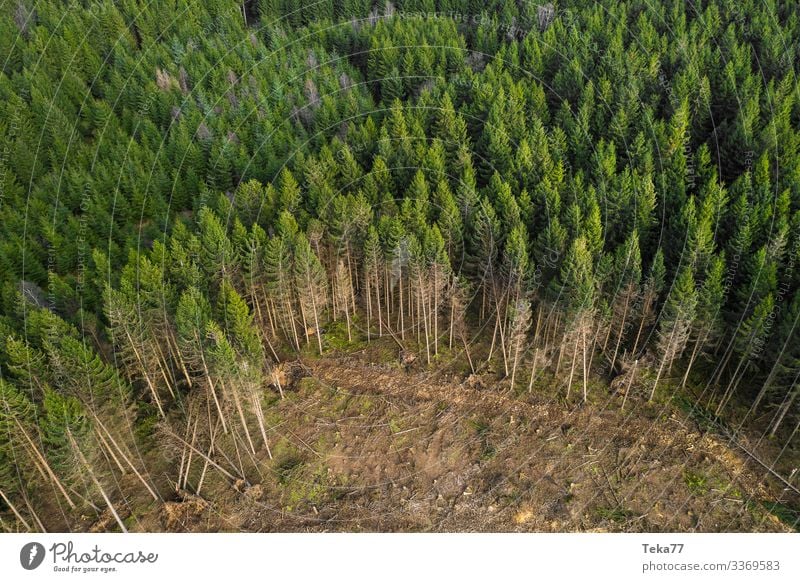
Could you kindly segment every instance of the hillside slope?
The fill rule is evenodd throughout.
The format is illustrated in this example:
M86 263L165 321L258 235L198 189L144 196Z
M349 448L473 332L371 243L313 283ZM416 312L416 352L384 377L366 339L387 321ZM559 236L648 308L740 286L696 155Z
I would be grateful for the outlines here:
M168 502L137 509L126 520L133 530L214 531L792 531L798 501L742 451L719 436L701 432L695 422L669 404L647 405L643 399L631 397L621 411L621 397L608 394L603 401L576 407L542 396L540 392L512 394L486 377L464 379L444 372L405 371L393 364L375 364L353 355L309 361L305 374L272 409L275 439L260 482L230 481L211 468L200 496L167 494ZM92 527L114 526L108 518Z

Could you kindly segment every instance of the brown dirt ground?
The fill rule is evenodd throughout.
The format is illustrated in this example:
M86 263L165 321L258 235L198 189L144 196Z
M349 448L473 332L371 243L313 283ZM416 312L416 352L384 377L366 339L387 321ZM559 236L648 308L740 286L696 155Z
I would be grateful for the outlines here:
M792 531L791 520L780 520L765 504L777 502L797 507L799 501L735 446L714 435L701 433L693 422L671 405L647 405L642 397L630 397L621 411L621 398L606 390L589 404L569 403L536 390L515 392L488 376L466 381L462 374L402 370L396 363L374 364L366 354L306 360L311 373L270 408L272 461L263 454L263 468L247 482L231 483L212 470L200 498L184 492L164 504L153 503L129 520L133 531L647 531Z

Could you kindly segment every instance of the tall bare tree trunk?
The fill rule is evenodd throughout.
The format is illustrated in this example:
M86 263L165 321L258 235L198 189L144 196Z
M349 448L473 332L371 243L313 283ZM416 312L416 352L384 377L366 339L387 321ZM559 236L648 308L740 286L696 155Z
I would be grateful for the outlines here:
M153 398L158 410L159 414L162 418L166 418L161 404L161 400L158 395L157 390L150 377L149 366L146 366L143 361L126 325L121 326L124 330L127 340L133 351L137 362L140 368L143 377Z
M371 328L372 306L372 299L370 289L369 277L366 278L365 285L365 292L367 301L366 310L366 317L367 321L366 326L367 334L367 342L370 343L371 341Z
M625 303L623 311L623 315L614 351L611 362L611 368L613 372L618 352L624 333L625 326L628 309L629 300L630 294L626 291Z
M127 528L114 507L102 486L95 476L94 472L72 436L71 431L67 428L66 433L72 448L92 481L97 488L104 500L107 506L123 533L128 533Z
M677 326L673 326L670 336L670 340L668 343L668 350L670 351L665 351L658 369L657 375L654 382L648 402L651 402L653 400L656 390L658 384L660 379L667 360L670 354L669 353L672 349L672 344L676 332Z
M13 419L18 428L25 438L32 453L44 469L51 480L56 486L64 497L70 508L75 509L75 504L74 503L63 486L60 480L56 475L45 458L41 453L36 445L26 431L17 418Z
M582 342L583 364L583 398L584 404L587 400L588 382L586 360L586 346L585 329L585 325L582 324L581 329Z
M770 431L770 436L773 437L775 436L780 426L783 422L787 414L795 400L798 393L797 391L793 391L789 399L781 405L780 410L779 416L775 421ZM795 428L795 433L797 430Z
M568 382L568 388L566 398L568 401L571 389L574 373L576 363L578 348L578 341L579 337L576 335L571 366Z
M95 422L106 436L110 442L119 453L122 458L131 469L153 498L157 501L161 500L161 498L144 478L129 457L118 443L111 433L96 414L92 413L92 416Z
M431 362L430 353L430 346L428 316L426 312L426 304L424 295L424 288L420 275L418 274L419 295L421 300L421 306L425 339L426 355L426 360L429 366Z
M433 297L434 304L431 310L431 316L433 320L434 355L438 355L439 336L438 325L439 295L438 269L434 267L433 277L434 275L434 299Z
M454 327L455 311L455 304L451 302L450 311L449 339L448 344L448 349L452 350L453 346Z
M14 505L6 495L1 488L0 491L0 498L2 498L6 505L10 508L12 512L15 516L23 525L28 531L31 531L31 527L18 511Z
M632 371L630 372L630 376L626 386L622 404L621 409L624 410L625 404L628 397L631 386L634 380L638 364L638 358L634 362Z
M223 412L217 396L216 391L211 373L207 365L204 355L204 351L201 347L200 354L203 368L212 396L214 402L225 434L228 434L228 431Z
M528 392L531 393L535 377L537 365L538 357L538 353L539 349L535 347L533 361L528 388Z
M699 338L695 343L685 372L681 384L681 388L684 388L686 384L691 370L695 361L695 359L699 351L699 348L701 344Z

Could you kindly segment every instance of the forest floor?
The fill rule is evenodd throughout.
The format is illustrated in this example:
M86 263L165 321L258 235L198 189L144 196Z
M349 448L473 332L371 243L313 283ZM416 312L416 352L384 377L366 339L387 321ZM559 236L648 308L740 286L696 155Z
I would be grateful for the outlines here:
M263 473L249 483L230 483L217 474L197 497L188 493L135 510L127 519L132 531L647 531L792 531L798 528L800 498L739 447L705 427L672 400L647 403L645 394L632 391L622 409L622 398L599 384L590 386L590 402L566 401L555 390L527 389L527 383L513 391L490 372L477 376L443 364L433 372L400 366L393 345L374 341L358 351L303 358L308 376L299 380L269 410L272 460L264 454ZM738 442L761 458L775 458L780 446L739 435Z

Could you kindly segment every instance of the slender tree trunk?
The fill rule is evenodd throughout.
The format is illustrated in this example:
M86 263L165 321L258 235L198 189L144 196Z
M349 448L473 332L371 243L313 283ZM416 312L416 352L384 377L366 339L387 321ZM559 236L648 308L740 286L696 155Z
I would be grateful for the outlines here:
M333 274L326 272L326 275L332 283L331 288L331 305L332 311L331 316L333 321L337 320L339 296L341 294L336 292L341 283L338 271L334 270Z
M298 300L301 316L303 333L305 340L306 345L310 344L308 329L308 324L305 309L304 303L301 299L299 302Z
M528 387L528 392L531 393L536 373L537 364L538 360L538 353L539 349L535 347L533 362L531 370L530 379Z
M104 436L96 427L94 432L100 443L100 450L103 454L106 460L109 461L109 456L114 465L116 465L121 474L123 475L127 474L127 471L118 458L116 454Z
M631 353L635 355L637 352L642 333L650 312L652 300L652 294L648 293L643 299L642 315L632 351Z
M667 345L667 349L662 357L649 399L648 401L652 402L660 379L668 358L670 360L674 351L673 343L675 334L677 327L677 323L673 328L670 334L670 339Z
M565 348L565 343L567 339L565 335L560 344L559 350L559 354L557 359L555 371L557 375L560 374L561 366L563 355Z
M308 281L309 287L311 291L311 301L317 340L318 344L319 355L322 355L322 348L320 327L319 322L318 315L318 311L316 303L316 290L312 284L311 285L310 277L307 277Z
M201 347L200 355L205 376L207 379L208 383L218 414L221 423L225 434L228 434L228 431L223 412L217 396L216 391L211 373L207 365L204 355L204 351Z
M558 313L555 318L554 324L552 330L552 334L553 338L552 341L555 342L561 321L561 315L562 314Z
M99 427L105 434L109 441L119 453L122 458L145 487L153 498L157 501L161 500L161 498L144 478L129 457L118 443L111 433L102 422L96 414L92 413L93 418Z
M41 533L49 533L40 519L33 506L26 492L23 489L22 495L26 505L29 511Z
M618 335L614 351L611 362L612 373L615 366L617 356L618 352L624 333L625 326L628 309L629 299L629 293L626 292L625 302L622 319L620 326Z
M267 318L270 329L272 335L276 335L276 327L274 315L274 302L270 299L265 296L265 303L267 314Z
M471 369L473 375L476 371L473 361L470 354L469 346L467 342L465 337L461 334L461 338L465 348L465 352Z
M149 366L145 365L126 326L122 325L123 329L129 344L134 353L135 357L140 369L142 375L146 383L156 405L160 416L165 419L165 415L161 404L161 400L158 395L157 390L150 377Z
M269 459L273 459L271 452L265 426L265 421L263 411L257 390L251 390L251 397L253 408L265 446L266 447Z
M453 346L454 325L455 313L455 304L451 302L450 311L449 339L448 344L448 349L452 350Z
M684 388L687 382L689 375L694 363L700 347L701 343L699 338L695 343L685 372L681 384L681 388Z
M783 422L787 414L795 400L798 392L793 390L790 397L786 402L782 404L780 408L780 412L778 417L775 421L770 431L770 436L773 437L775 436L780 426Z
M535 345L538 341L538 340L542 315L542 305L540 302L537 308L537 319L534 331L533 342Z
M624 410L625 404L628 397L631 386L634 379L638 364L638 358L634 362L633 366L625 391L622 404L621 409Z
M181 456L178 474L178 477L175 483L175 488L177 492L181 487L183 480L184 469L187 458L187 450L185 446L181 449ZM190 421L187 419L186 429L185 433L184 438L188 438L189 434L190 425Z
M228 389L233 398L234 404L246 437L248 444L253 455L255 455L255 448L250 433L247 422L238 392L238 387L235 386L231 388L229 385ZM225 384L223 383L223 391L225 388ZM220 380L221 384L222 380Z
M489 352L487 359L487 363L491 361L496 341L498 330L499 324L499 320L496 320Z
M613 327L613 312L612 314L612 322L610 322L606 331L605 337L603 343L602 350L604 353L606 349L612 333Z
M379 276L376 272L376 280L375 291L378 314L379 332L379 337L382 337L383 333L383 322L381 304L381 300L380 287L378 283L379 279Z
M426 312L425 297L421 295L425 292L420 274L417 278L420 290L419 293L421 301L421 305L425 340L426 354L426 359L428 366L431 363L430 352L429 325L428 324L428 315Z
M384 267L384 299L386 315L386 322L387 328L390 327L391 315L391 306L393 297L393 291L390 286L389 281L388 273L388 269ZM392 295L390 298L390 291Z
M351 319L350 312L346 309L345 308L345 312L346 324L347 328L348 342L352 342L351 323Z
M192 436L191 444L188 445L188 456L183 484L182 488L185 489L188 487L188 481L190 474L191 465L193 460L194 451L193 448L196 442L198 424L199 422L199 415L195 420Z
M587 400L588 382L587 374L586 359L586 346L585 329L585 325L582 324L581 329L582 342L583 364L583 398L584 404Z
M59 479L24 428L18 420L14 417L14 421L18 428L25 438L32 453L47 473L51 480L56 486L62 494L67 502L70 508L74 509L75 505Z
M739 373L743 363L745 362L744 356L740 361L721 399L714 414L718 417L724 407L729 401L738 385L745 373L747 368L747 364L745 364L745 368L741 375Z
M371 341L371 327L372 305L372 299L370 291L369 275L365 281L365 292L367 301L366 310L366 318L367 342L370 343Z
M122 520L111 502L102 486L95 476L94 472L72 436L71 431L67 429L66 433L72 447L90 478L100 493L109 509L123 533L128 533L128 531Z
M568 382L568 388L566 398L568 400L570 395L571 389L574 373L576 363L578 348L578 335L576 335L571 366Z
M544 350L543 352L545 356L545 360L547 359L549 352L550 345L549 341L550 337L548 332L549 322L549 317L547 322L544 335L545 337L545 341ZM557 367L555 372L557 376L558 371Z
M159 370L169 392L171 398L175 399L176 395L173 389L173 385L175 382L174 376L168 364L168 360L162 348L160 341L154 341L152 342L155 347Z
M177 342L173 334L171 329L168 329L165 335L168 341L171 345L170 349L175 355L175 360L177 361L180 368L189 388L193 386L192 381L182 355L178 347Z
M506 340L504 334L504 327L499 320L500 344L501 348L501 352L503 359L505 377L508 377L509 373L508 366L508 356L506 348Z
M183 444L187 446L196 454L205 459L207 463L218 470L231 481L234 481L238 478L232 474L216 462L209 456L214 449L214 445L216 430L211 432L211 440L209 450L209 454L206 454L187 442L172 431L168 432L168 434ZM199 494L199 487L198 485L197 493ZM243 477L243 475L239 475L239 477Z
M588 357L589 357L588 366L588 370L592 369L593 362L595 355L596 350L596 346L599 344L598 337L601 331L602 323L602 317L597 317L598 320L596 329L592 336L592 340L590 343L590 347Z
M347 270L348 280L348 288L351 291L349 299L353 313L356 313L355 294L353 291L352 285L353 277L353 268L351 264L351 253L349 244L348 242L346 254L348 271ZM345 306L345 311L347 311L347 306Z
M31 531L31 527L18 511L14 505L6 495L1 488L0 490L0 496L8 507L10 508L12 512L15 516L23 525L28 531Z
M205 457L203 466L196 490L196 494L200 495L201 488L204 482L205 478L214 449L215 445L215 441L219 423L218 419L212 425L210 405L207 399L207 421L209 427L214 427L210 430L209 439L208 453ZM204 456L197 450L201 457Z
M438 268L434 268L433 277L434 275L434 304L430 314L433 321L434 354L438 355L439 336L438 323L439 297Z
M729 346L724 353L722 358L717 368L712 377L712 383L721 383L724 371L728 368L730 361L734 354L733 339L729 345Z

